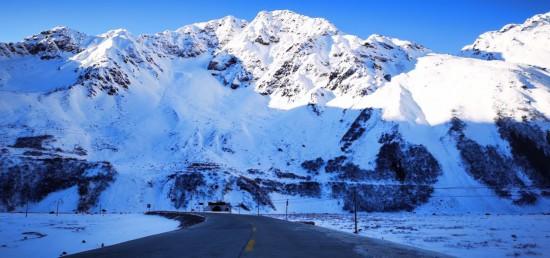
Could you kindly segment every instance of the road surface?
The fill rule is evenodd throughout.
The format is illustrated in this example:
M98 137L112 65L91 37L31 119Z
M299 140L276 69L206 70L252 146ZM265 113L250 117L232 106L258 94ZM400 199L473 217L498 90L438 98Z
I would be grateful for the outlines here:
M401 245L387 241L362 237L352 234L340 232L320 227L259 216L227 214L201 213L200 215L206 217L205 221L187 228L142 238L102 248L80 253L70 256L75 258L94 257L114 257L119 258L130 257L134 258L141 257L159 258L163 257L195 257L199 258L216 257L226 257L230 258L245 257L332 257L343 257L347 258L358 257L445 257L445 255Z

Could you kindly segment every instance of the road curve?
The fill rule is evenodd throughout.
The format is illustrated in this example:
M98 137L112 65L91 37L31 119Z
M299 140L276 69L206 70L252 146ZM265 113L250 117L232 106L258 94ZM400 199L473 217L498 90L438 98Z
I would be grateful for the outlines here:
M291 222L260 216L225 214L202 213L199 215L207 217L205 221L188 228L150 236L102 248L79 253L69 256L74 258L97 257L114 257L118 258L131 257L165 258L172 257L195 257L199 258L216 257L236 258L241 257L344 257L348 258L357 257L446 257L445 255L402 245L382 240L368 238L310 225Z

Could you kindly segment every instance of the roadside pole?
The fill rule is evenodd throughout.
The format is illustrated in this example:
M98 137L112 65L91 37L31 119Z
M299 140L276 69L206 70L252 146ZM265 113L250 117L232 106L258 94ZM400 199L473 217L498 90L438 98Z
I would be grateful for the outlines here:
M259 203L259 198L258 191L256 191L256 195L257 207L257 216L261 215L260 214Z
M354 222L355 226L354 233L357 234L358 234L358 230L357 215L357 192L355 188L354 190L353 198L354 206Z
M286 201L285 214L285 218L288 222L288 199Z
M56 216L58 216L59 212L59 199L56 203Z

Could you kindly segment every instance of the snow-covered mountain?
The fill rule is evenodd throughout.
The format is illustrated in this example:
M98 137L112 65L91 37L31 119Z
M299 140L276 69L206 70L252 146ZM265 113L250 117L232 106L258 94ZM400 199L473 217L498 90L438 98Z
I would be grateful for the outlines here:
M482 34L473 44L466 46L462 49L464 55L489 60L504 60L509 62L542 67L548 69L550 54L550 50L548 46L550 45L550 13L546 13L533 16L527 20L522 24L508 24L498 31L492 31Z
M91 210L100 206L112 211L140 211L149 203L156 209L199 209L199 203L212 200L225 200L244 209L253 209L257 202L265 212L280 212L289 198L294 212L311 212L351 210L355 196L361 211L415 210L420 211L520 211L545 209L550 202L550 70L545 45L549 38L548 14L535 16L521 25L508 25L502 31L483 34L473 45L465 47L462 56L440 55L412 42L376 35L364 39L343 33L325 19L308 17L288 11L260 12L250 23L230 16L151 35L133 35L122 28L93 37L64 27L57 27L14 43L0 43L0 140L0 207L7 210L20 209L28 202L34 210L50 210L62 199L65 209ZM525 43L521 46L513 42L514 37Z

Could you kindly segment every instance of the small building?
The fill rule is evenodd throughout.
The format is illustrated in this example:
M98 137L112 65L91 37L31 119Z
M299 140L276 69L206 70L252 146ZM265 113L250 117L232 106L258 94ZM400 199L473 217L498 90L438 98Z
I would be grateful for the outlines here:
M205 208L204 211L219 212L231 212L231 205L228 203L222 201L219 201L215 202L208 202L208 204Z

